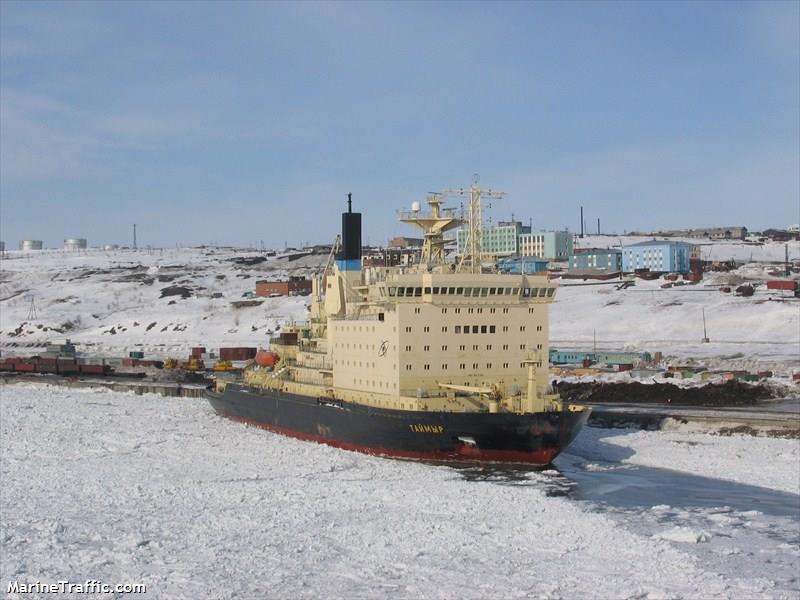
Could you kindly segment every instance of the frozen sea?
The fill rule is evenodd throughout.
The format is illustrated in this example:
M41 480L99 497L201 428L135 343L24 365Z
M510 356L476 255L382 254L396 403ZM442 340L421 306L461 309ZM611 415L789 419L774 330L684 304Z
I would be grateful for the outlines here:
M23 583L97 580L108 584L143 583L152 598L800 598L800 441L680 432L651 432L586 428L552 469L539 472L500 468L438 466L376 458L286 438L217 417L205 401L54 387L38 384L0 385L0 581L5 595L9 581Z

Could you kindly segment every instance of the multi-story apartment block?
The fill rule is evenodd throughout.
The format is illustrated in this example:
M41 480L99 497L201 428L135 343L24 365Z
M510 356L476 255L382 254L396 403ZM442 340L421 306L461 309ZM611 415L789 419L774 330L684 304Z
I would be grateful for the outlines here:
M690 256L692 248L692 244L681 242L657 240L651 240L623 247L622 265L624 272L631 272L641 269L646 269L657 272L671 272L686 273L690 271Z

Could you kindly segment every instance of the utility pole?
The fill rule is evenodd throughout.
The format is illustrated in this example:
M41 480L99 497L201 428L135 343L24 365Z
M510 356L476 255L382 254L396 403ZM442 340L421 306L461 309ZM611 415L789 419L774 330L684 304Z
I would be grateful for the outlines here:
M789 277L790 273L789 254L788 244L789 243L785 244L785 276Z
M584 223L583 206L581 206L580 209L580 225L581 227L580 232L580 236L581 240L584 236Z
M703 322L704 335L702 339L702 343L709 343L709 339L707 334L706 323L704 308L703 306L702 310Z
M133 249L136 250L137 248L137 234L136 229L137 227L135 223L133 225Z

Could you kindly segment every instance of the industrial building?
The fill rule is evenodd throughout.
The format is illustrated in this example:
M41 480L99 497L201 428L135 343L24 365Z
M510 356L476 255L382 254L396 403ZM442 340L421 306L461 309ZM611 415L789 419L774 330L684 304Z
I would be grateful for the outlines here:
M497 265L499 270L504 273L523 274L528 274L546 271L548 266L548 260L532 256L525 256L521 257L506 258L499 260Z
M588 248L584 249L576 249L570 257L568 267L570 271L591 269L618 272L622 270L622 249Z
M588 361L595 364L617 365L624 364L630 364L649 363L653 360L651 354L647 352L616 352L594 351L583 352L574 350L564 351L560 351L556 349L550 349L549 354L549 361L553 364L578 364Z
M494 226L484 228L482 232L481 249L483 254L499 257L519 256L528 257L538 257L549 260L567 260L572 252L573 244L573 235L566 231L532 231L531 227L523 225L520 221L501 222ZM468 231L464 227L457 232L457 254L463 254L467 241Z
M422 247L423 243L423 239L419 238L412 238L403 236L399 236L392 239L388 245L392 248L396 248L403 249L411 247Z
M63 248L66 250L78 250L87 248L87 240L84 238L70 238L64 240L64 244Z
M685 242L657 240L652 240L625 246L622 252L622 269L626 272L633 272L639 270L648 270L652 272L667 272L688 273L690 269L690 257L693 245Z
M311 293L312 285L311 281L303 277L295 276L291 276L288 280L280 281L271 281L261 280L256 282L256 296L264 297L303 295L307 295Z
M742 226L734 226L730 227L722 227L704 228L680 230L673 230L661 233L663 235L678 236L696 238L703 238L715 240L731 240L733 239L742 240L746 239L748 232L747 228Z
M39 250L43 249L43 240L21 240L19 243L19 249L23 251Z

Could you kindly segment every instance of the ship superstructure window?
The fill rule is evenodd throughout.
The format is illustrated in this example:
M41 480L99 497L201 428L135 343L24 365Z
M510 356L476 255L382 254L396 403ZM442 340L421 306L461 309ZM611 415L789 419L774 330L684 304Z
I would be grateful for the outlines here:
M396 296L397 289L394 287L389 287L389 296L392 297Z
M442 351L447 351L448 346L447 345L443 345L442 347Z
M462 287L457 287L456 290L456 295L462 295L463 293L464 288Z
M423 289L423 293L426 294L431 294L431 289L430 287L426 287Z
M424 348L424 351L428 351L430 350L430 346L428 345L426 345L422 348Z
M409 364L406 365L406 370L409 371L412 369L412 366Z
M481 333L485 334L486 332L487 334L487 327L486 325L482 325L481 328Z
M409 333L412 331L412 328L409 326L406 327L406 332Z
M508 326L503 326L503 332L507 332L508 330Z
M525 331L525 326L523 325L524 326L520 326L520 331L523 332Z
M463 333L468 334L470 331L470 327L469 325L465 325L463 328Z
M503 313L506 314L508 313L508 308L503 308Z
M441 310L442 314L446 314L447 312L447 308L442 308Z
M456 294L456 288L452 287L450 287L449 289L448 287L448 292L446 292L450 295L452 295Z
M440 288L438 287L433 287L432 290L435 295L440 293Z
M473 325L472 328L472 333L478 334L478 325Z
M495 295L497 291L497 288L492 287L494 288L489 288L489 295Z
M473 369L476 370L478 369L478 363L473 363Z
M548 288L547 291L547 297L551 297L554 295L555 289L553 288Z
M430 370L430 366L429 364L425 364L424 366L424 370Z
M454 311L456 313L460 313L461 311L461 309L459 308L455 308Z
M520 345L520 350L525 350L525 345L523 344Z
M442 332L447 332L448 328L447 326L443 326L442 328Z
M481 288L481 294L480 292L481 297L483 297L487 296L488 292L488 288Z
M423 329L424 332L428 332L430 331L430 327L429 326L425 326Z
M477 351L479 349L479 345L475 344L474 346L473 344L473 351Z
M446 364L442 364L442 370L446 370L448 369L448 365L445 363Z
M405 348L406 351L409 352L412 350L412 346L408 345Z
M490 325L489 328L489 332L493 334L494 333L496 332L496 326L494 325Z
M530 307L529 309L529 313L533 313L534 311L533 307Z
M542 326L540 325L538 326L537 327L537 331L542 331Z
M489 351L493 350L492 349L492 345L487 345L486 348Z
M503 350L508 350L508 346L509 348L508 344L504 344L503 346Z
M509 365L509 363L503 363L503 368L506 368L507 369Z
M460 345L459 347L460 351L464 351L465 349L465 345Z
M460 334L461 332L461 326L456 325L454 329L454 330L456 334Z
M461 370L464 370L466 367L465 363L461 363L459 367L460 367Z

